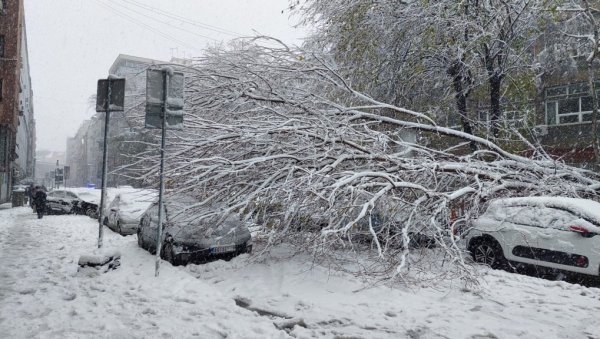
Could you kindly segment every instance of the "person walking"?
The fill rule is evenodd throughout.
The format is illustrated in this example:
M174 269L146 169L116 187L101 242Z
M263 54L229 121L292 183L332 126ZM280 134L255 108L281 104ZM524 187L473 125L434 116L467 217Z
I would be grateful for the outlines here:
M36 186L35 189L34 201L37 214L39 219L43 218L44 211L46 207L46 194L45 192L40 186Z
M28 205L31 207L33 207L33 200L34 186L35 185L31 184L26 188L26 193L28 200Z

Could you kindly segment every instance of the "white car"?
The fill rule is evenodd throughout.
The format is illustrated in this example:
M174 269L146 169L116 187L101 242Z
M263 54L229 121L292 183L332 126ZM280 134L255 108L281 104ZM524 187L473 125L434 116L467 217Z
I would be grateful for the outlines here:
M114 231L123 235L135 234L137 230L141 216L148 208L151 204L157 200L158 194L156 190L140 189L132 189L117 193L113 200L108 206L104 222L105 226L106 225Z
M600 276L600 203L584 199L553 197L525 197L493 200L485 213L475 220L465 235L466 246L476 262L487 264L494 268L507 267L510 263L525 264L561 272Z

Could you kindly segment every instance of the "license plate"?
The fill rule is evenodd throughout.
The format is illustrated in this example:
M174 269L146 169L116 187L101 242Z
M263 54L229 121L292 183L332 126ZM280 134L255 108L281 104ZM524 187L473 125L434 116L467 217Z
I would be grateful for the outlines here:
M219 254L223 253L232 252L235 250L235 245L228 245L230 246L225 246L215 247L211 248L211 253L214 254Z

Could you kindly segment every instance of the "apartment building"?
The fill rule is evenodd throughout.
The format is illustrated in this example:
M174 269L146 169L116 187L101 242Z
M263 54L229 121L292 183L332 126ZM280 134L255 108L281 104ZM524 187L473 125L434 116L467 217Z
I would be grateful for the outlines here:
M13 184L27 179L32 180L34 175L35 133L35 122L33 116L32 92L27 48L27 38L25 26L23 0L0 0L0 204L10 200Z
M143 120L127 118L132 115L143 115L145 107L146 79L146 71L149 67L170 64L169 62L121 54L115 60L109 70L109 74L126 79L124 112L111 112L110 116L107 161L108 172L107 181L107 186L130 185L137 185L136 180L115 173L115 169L117 169L132 162L131 156L137 153L135 141L143 139ZM71 168L72 183L79 185L93 184L99 187L101 183L104 124L105 113L97 113L89 120L82 123L75 137L67 139L67 163Z

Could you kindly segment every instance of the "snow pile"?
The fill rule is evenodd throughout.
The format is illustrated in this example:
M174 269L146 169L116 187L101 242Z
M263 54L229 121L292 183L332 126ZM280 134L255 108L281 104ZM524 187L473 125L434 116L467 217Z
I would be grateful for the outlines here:
M600 226L600 203L587 199L583 199L563 197L522 197L516 198L498 199L490 204L490 208L496 208L499 206L520 206L547 207L568 211L576 215L586 219Z
M78 272L83 272L87 274L94 273L105 273L111 270L115 270L120 266L120 262L121 256L120 252L113 250L108 251L100 250L90 255L83 255L79 257L78 264Z

